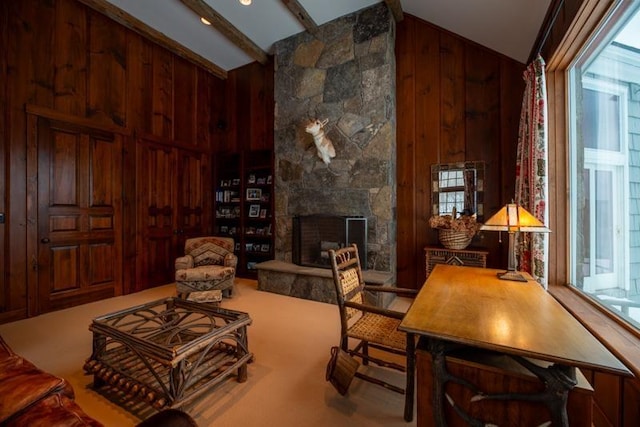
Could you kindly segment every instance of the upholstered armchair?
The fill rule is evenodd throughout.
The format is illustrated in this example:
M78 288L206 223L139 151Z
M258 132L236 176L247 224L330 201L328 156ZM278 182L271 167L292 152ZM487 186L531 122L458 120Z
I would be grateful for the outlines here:
M209 236L187 239L185 243L185 255L175 260L175 279L178 296L186 299L192 294L201 294L216 290L220 290L223 296L232 297L237 261L237 256L233 253L234 247L234 239L226 237Z

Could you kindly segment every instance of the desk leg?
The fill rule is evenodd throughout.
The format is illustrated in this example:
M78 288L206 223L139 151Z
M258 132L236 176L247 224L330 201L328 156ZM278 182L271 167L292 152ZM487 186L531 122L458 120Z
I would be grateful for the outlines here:
M567 404L569 392L574 388L577 383L575 367L554 364L546 368L541 367L532 363L526 359L518 356L511 357L539 378L545 385L545 391L541 393L532 395L528 399L526 395L520 397L521 400L527 400L538 401L545 404L549 409L551 414L553 426L569 427L569 422L567 412Z
M530 394L520 393L488 394L481 391L474 385L463 379L450 374L446 367L446 356L450 351L462 347L430 338L427 348L432 357L433 397L434 422L437 427L446 427L447 425L444 411L446 398L460 417L472 427L480 427L486 425L483 421L473 418L447 397L445 390L447 382L452 381L467 387L476 394L475 401L486 400L512 400L538 402L547 406L551 415L551 426L570 427L567 412L568 393L577 385L575 367L554 364L548 367L542 367L533 363L526 359L518 356L510 356L540 379L545 385L544 391Z
M410 422L413 418L413 409L415 386L415 375L416 369L415 362L416 358L415 347L415 335L407 332L407 346L406 350L407 354L406 387L405 391L406 395L405 401L404 416L405 421Z

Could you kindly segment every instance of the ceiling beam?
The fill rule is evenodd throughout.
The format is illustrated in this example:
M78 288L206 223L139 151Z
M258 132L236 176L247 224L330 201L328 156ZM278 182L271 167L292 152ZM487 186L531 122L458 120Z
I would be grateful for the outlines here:
M162 33L152 28L136 18L105 0L77 0L81 3L112 19L118 23L133 31L166 48L173 53L203 68L219 78L226 79L228 75L226 71L210 61L190 50L166 36Z
M385 0L385 2L388 6L392 13L396 22L399 22L403 20L403 13L402 9L401 2L400 0Z
M318 28L318 27L314 20L308 13L304 7L300 4L298 0L281 0L310 34L315 34Z
M265 52L245 35L217 12L203 0L179 0L197 14L199 17L203 17L211 23L211 26L217 30L254 60L264 65L268 60L267 52Z

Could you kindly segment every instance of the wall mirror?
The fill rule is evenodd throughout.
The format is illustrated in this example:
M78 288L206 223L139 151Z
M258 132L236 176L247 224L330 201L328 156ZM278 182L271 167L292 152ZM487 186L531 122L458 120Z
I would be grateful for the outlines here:
M477 221L482 223L483 215L483 200L484 172L485 166L483 161L469 161L465 162L442 164L435 164L431 166L432 191L432 215L450 215L454 207L459 214L477 214Z

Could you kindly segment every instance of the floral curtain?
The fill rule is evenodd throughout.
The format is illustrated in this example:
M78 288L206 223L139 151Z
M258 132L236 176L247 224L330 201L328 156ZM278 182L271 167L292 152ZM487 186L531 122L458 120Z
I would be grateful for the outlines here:
M545 71L545 64L543 58L539 55L527 68L523 74L526 86L522 104L517 151L516 176L516 188L515 201L547 226L548 208L548 172L547 159L548 143L547 120L547 101ZM516 248L519 270L529 272L543 287L547 288L548 282L548 233L519 233Z

